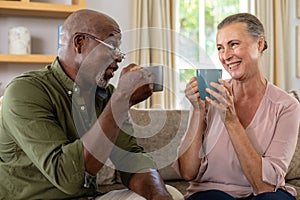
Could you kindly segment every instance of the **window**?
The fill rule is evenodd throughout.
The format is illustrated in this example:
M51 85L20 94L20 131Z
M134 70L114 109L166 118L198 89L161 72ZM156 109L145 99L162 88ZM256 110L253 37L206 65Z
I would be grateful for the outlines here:
M216 32L218 23L227 16L239 12L248 12L248 1L242 0L177 0L177 13L179 13L176 20L177 24L176 31L178 33L176 37L176 53L177 51L176 60L176 89L177 99L176 106L179 108L187 108L188 103L184 96L184 91L186 84L195 73L196 68L222 68L217 55L217 51L215 43ZM223 71L223 78L230 78L229 74L225 71Z

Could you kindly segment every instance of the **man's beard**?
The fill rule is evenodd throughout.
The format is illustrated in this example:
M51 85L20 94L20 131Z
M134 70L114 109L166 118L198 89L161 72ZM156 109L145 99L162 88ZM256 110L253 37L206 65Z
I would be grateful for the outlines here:
M102 88L106 88L108 84L108 80L107 82L104 77L105 77L105 74L106 70L103 71L96 76L96 80L97 86Z

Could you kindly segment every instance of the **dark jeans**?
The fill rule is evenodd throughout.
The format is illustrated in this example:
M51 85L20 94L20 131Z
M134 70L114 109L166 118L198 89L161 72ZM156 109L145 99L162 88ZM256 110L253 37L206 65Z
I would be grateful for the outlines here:
M195 193L188 198L187 200L296 200L296 198L289 193L281 189L279 189L275 192L268 192L262 193L256 196L251 195L251 196L244 198L236 199L228 194L222 191L218 190L211 190L200 192Z

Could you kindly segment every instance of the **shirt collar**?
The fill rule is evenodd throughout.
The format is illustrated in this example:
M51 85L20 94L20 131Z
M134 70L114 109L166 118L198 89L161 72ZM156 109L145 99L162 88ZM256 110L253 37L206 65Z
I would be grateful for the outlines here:
M51 69L55 77L57 77L57 78L64 88L67 91L68 95L72 95L72 92L74 88L76 85L74 81L67 76L67 75L62 68L59 62L58 57L56 57L56 58L51 65Z
M53 71L55 78L56 76L59 80L59 81L67 92L70 97L73 93L73 91L78 92L79 92L79 87L77 87L75 82L71 79L68 76L64 71L61 66L59 62L58 57L56 57L56 58L51 65L51 70ZM108 97L108 93L107 88L103 88L97 87L96 94L102 98L102 99L106 99Z

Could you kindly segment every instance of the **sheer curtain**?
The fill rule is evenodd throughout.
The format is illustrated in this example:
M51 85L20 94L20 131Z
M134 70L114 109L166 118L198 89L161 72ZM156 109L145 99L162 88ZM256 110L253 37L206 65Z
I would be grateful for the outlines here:
M140 108L146 108L159 107L167 109L174 107L174 68L174 42L175 16L175 0L133 0L133 27L136 29L133 31L134 37L134 50L132 53L133 62L137 63L142 66L159 65L164 65L164 92L156 92L146 101L136 106Z
M269 46L262 57L262 67L264 74L268 79L271 82L283 89L288 89L289 85L288 86L289 52L288 42L289 40L289 17L288 19L289 0L255 0L255 13L257 17L261 20L264 26L266 35L266 39Z

